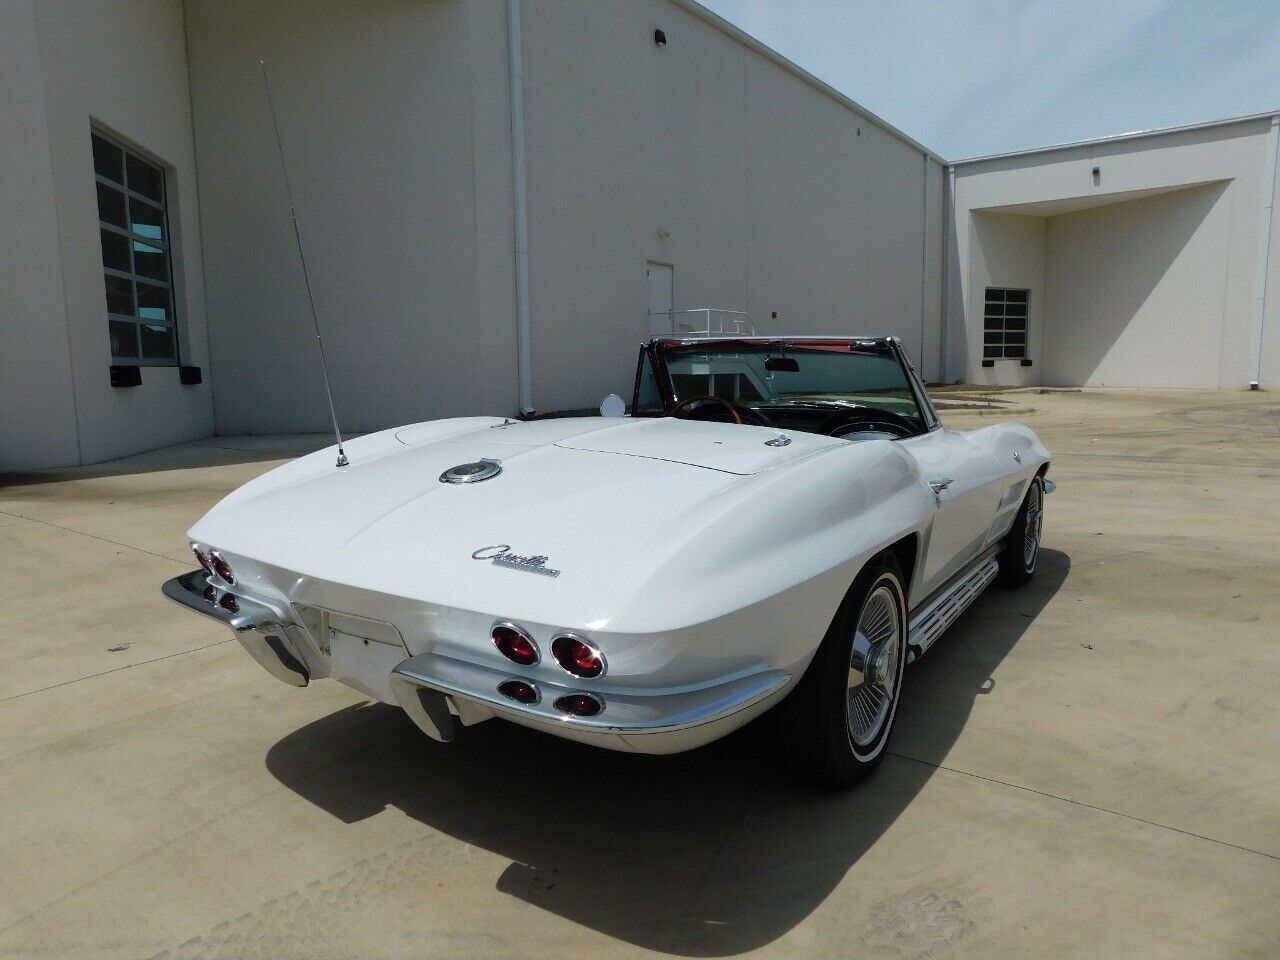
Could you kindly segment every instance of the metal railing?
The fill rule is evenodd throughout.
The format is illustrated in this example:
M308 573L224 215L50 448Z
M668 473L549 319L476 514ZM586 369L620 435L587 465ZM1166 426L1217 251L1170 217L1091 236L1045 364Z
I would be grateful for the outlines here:
M650 313L651 317L668 317L671 324L671 334L678 337L751 336L757 335L758 331L747 312L713 308L695 308L665 312Z

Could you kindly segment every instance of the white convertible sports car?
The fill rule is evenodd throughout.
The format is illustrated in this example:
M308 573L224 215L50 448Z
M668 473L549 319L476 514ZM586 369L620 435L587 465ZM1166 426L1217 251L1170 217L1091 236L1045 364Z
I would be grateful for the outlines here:
M908 663L922 654L989 583L1025 584L1035 573L1050 456L1031 430L1011 422L966 432L945 428L896 338L742 337L654 339L641 349L630 415L515 421L498 418L443 419L367 435L346 444L349 463L335 467L335 447L306 456L255 479L224 499L189 531L201 568L164 584L165 595L230 627L250 654L273 675L297 687L327 676L403 710L432 738L449 742L466 726L496 717L599 747L647 753L681 752L711 742L772 709L786 757L810 780L849 785L877 765L891 733Z

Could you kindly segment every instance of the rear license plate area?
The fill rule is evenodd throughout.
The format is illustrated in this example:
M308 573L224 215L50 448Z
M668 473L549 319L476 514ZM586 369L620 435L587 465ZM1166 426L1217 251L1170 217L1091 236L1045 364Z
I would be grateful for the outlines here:
M308 611L315 622L307 627L320 636L322 652L329 656L330 676L384 703L397 704L388 682L392 670L409 656L398 629L391 623L313 607Z

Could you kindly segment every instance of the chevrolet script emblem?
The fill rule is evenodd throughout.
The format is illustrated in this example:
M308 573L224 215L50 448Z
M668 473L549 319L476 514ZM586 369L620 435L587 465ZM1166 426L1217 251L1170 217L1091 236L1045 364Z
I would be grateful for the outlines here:
M485 546L473 552L472 558L476 560L490 561L493 565L553 578L559 577L561 571L546 566L548 556L523 556L512 553L509 544Z

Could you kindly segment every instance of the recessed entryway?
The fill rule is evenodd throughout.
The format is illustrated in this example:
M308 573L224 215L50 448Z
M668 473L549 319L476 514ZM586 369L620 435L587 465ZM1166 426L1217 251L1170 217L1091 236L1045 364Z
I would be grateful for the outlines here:
M1230 182L1220 181L1154 191L1136 191L1119 198L1089 197L971 211L969 355L975 382L1026 386L1153 387L1174 385L1216 389L1224 381L1221 367L1227 323L1231 207ZM1246 315L1249 302L1235 306Z

